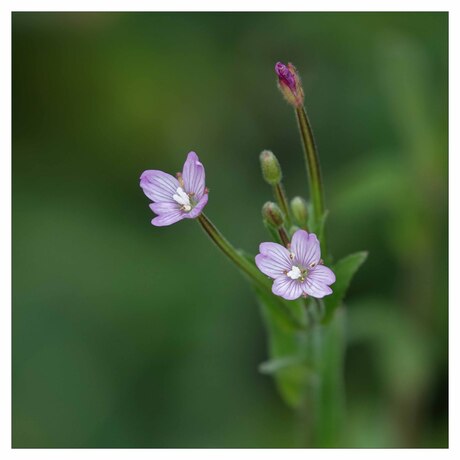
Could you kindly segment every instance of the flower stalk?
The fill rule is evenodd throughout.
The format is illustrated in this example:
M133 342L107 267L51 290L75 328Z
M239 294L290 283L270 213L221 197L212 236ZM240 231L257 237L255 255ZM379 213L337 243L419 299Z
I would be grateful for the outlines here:
M306 166L309 179L310 193L314 218L316 225L318 225L324 214L324 196L322 179L318 153L311 126L307 115L304 106L300 106L295 108L297 119L303 147Z
M288 248L290 245L290 240L284 227L280 227L278 230L278 232L280 239L285 247Z
M203 212L198 217L198 221L203 229L219 249L253 282L258 286L264 289L269 288L269 283L266 277L242 255L235 249L215 226Z
M244 255L237 251L207 217L204 213L201 213L197 219L203 229L215 244L251 281L256 290L267 291L271 293L271 287L269 279L264 276L262 272L249 262ZM290 309L285 308L284 304L279 303L280 312L295 329L305 329L306 325L296 317Z
M283 186L281 182L273 186L273 190L274 196L277 202L285 216L286 220L286 222L288 225L291 223L290 214L290 210L289 208L287 196Z

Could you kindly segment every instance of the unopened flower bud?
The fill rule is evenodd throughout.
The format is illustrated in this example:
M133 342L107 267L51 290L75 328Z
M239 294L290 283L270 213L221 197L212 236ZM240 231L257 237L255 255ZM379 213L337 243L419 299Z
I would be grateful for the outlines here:
M278 86L288 103L295 107L299 107L303 105L304 98L304 94L300 79L294 66L290 63L286 65L278 61L275 66L275 70L278 77Z
M308 219L308 205L306 201L300 196L295 196L291 201L291 208L292 214L297 223L302 226L306 226Z
M284 225L284 218L283 214L278 205L273 202L266 202L262 209L262 214L264 219L270 224L277 229Z
M268 150L264 150L260 155L260 162L263 176L266 182L272 185L276 185L280 183L282 178L282 173L280 165L276 157L272 152Z

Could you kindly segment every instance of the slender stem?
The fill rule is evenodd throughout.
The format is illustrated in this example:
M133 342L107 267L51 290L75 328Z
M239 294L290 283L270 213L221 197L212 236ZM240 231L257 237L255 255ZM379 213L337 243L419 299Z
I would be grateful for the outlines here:
M207 217L203 212L198 216L198 220L204 230L216 245L254 284L255 288L259 290L261 289L271 295L271 281L241 254L234 248L222 234ZM305 324L293 315L292 311L282 302L279 303L280 310L287 320L297 329L305 329Z
M288 228L291 224L291 219L287 196L283 186L280 182L273 187L273 189L274 195L281 209L285 216L286 222L288 226Z
M284 227L280 227L278 230L279 236L283 244L286 248L290 245L290 241L286 231Z
M295 108L303 146L307 171L309 178L310 192L315 220L318 225L324 213L324 197L322 180L319 160L316 146L311 126L304 107L300 106Z
M260 287L267 289L269 285L268 279L253 265L232 246L222 234L207 217L204 213L201 213L198 220L204 230L218 247L225 253L230 260L236 264L238 268Z

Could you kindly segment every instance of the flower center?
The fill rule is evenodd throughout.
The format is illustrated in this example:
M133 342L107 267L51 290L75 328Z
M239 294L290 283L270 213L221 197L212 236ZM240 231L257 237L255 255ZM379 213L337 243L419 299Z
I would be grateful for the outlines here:
M173 199L179 204L181 205L181 209L187 212L189 212L192 208L189 195L180 187L178 187L176 191L176 194L173 195Z
M293 280L301 279L300 280L300 281L304 281L304 280L307 275L308 271L305 269L301 269L297 266L293 265L290 271L286 272L286 275Z
M302 275L302 273L298 266L292 266L292 270L287 273L287 276L294 280L295 280L301 277Z

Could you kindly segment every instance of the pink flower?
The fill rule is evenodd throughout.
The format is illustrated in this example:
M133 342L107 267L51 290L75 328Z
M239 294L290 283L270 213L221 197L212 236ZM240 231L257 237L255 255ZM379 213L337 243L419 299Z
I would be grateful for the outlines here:
M140 185L146 196L152 200L150 207L157 216L151 221L152 225L159 226L167 226L186 218L195 218L199 216L208 200L208 192L205 186L205 170L196 153L192 151L188 155L183 167L182 173L177 173L177 178L167 173L157 170L147 170L143 172L140 178Z
M336 279L332 270L321 264L320 244L315 234L298 229L294 234L289 249L279 244L271 242L261 243L259 248L260 252L255 259L257 267L265 274L274 280L272 288L273 293L288 300L294 300L302 296L309 296L317 298L321 298L332 293L332 289L328 286L334 283Z

